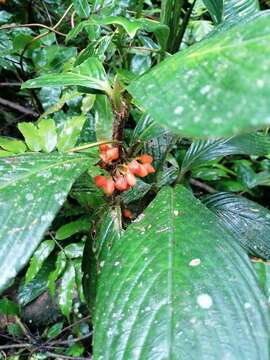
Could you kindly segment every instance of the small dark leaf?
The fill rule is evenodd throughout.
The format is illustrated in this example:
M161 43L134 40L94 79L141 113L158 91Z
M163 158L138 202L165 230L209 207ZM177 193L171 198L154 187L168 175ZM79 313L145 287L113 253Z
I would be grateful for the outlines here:
M265 259L270 259L270 240L269 236L270 230L270 213L267 209L256 203L241 196L234 195L229 193L216 193L218 194L209 195L203 198L203 201L207 207L217 215L222 226L225 227L228 232L233 235L237 242L239 242L244 249L251 255Z

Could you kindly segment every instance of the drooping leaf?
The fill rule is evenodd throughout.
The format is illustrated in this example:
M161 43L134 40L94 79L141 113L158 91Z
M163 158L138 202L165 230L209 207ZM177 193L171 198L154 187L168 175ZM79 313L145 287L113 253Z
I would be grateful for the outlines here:
M89 20L84 21L79 23L76 27L71 30L67 37L66 42L78 36L79 33L85 28L92 25L114 25L122 27L132 39L136 34L140 29L144 30L148 32L154 33L162 49L165 47L167 40L169 32L169 28L165 25L153 20L144 18L136 19L128 19L124 17L118 16L106 16L102 18L98 17L93 17Z
M54 262L52 258L48 258L44 263L40 270L33 280L26 284L23 278L20 283L16 299L19 304L24 307L25 306L36 299L48 289L48 280L50 272L53 271L54 266Z
M227 358L241 360L261 358L267 359L269 355L268 340L269 318L266 301L258 286L255 275L248 258L241 248L225 230L217 224L215 215L208 210L184 188L180 186L175 189L164 188L146 210L141 221L131 224L120 241L115 244L102 269L98 284L98 289L94 322L94 358L126 360L160 359L200 359L204 360Z
M45 152L49 153L55 149L57 142L57 136L55 123L53 119L42 119L38 124L38 133L41 139L41 149Z
M113 130L113 116L112 107L110 102L106 96L102 95L98 95L96 96L95 107L95 121L96 135L97 141L112 140Z
M17 154L23 153L26 151L26 147L24 142L20 140L8 138L6 137L0 137L0 147L5 150L12 153Z
M78 138L85 122L87 117L83 114L78 116L74 116L70 118L65 122L64 127L60 133L58 137L57 148L59 152L66 152L75 146Z
M60 251L56 260L56 264L54 271L51 272L48 278L48 287L52 296L55 296L56 285L56 281L61 275L65 269L66 268L67 260L66 254L62 251Z
M88 0L73 0L73 5L78 15L82 18L87 18L90 14L90 6L88 2Z
M233 137L214 140L198 140L194 141L186 153L182 163L181 172L183 174L189 170L190 168L198 166L205 163L205 162L229 155L238 154L251 155L264 156L270 153L270 137L267 135L258 134L254 133L250 133Z
M24 137L26 143L29 149L35 152L37 152L41 150L41 140L39 132L36 126L33 123L29 123L23 122L18 124L18 128Z
M16 275L28 261L34 251L42 239L44 233L54 218L57 212L63 203L73 183L80 174L88 169L95 160L89 156L82 155L64 156L57 154L52 154L48 155L42 154L30 154L19 156L0 159L0 170L1 174L0 183L0 219L1 223L0 234L0 291L4 290L8 284Z
M106 93L106 94L111 95L111 89L106 77L106 75L101 63L94 57L90 57L80 65L74 68L70 71L57 74L44 75L38 78L26 81L22 86L23 89L28 88L48 87L71 86L82 86L90 89L99 90Z
M67 266L60 283L58 299L60 308L64 316L69 317L72 308L73 296L73 290L75 283L75 270L73 264L70 262Z
M37 274L41 268L44 262L49 256L54 249L56 243L52 240L47 240L42 242L35 252L30 261L30 264L26 274L26 279L25 281L27 285Z
M223 0L203 0L212 18L216 24L217 24L221 23L223 14Z
M91 224L89 220L89 218L81 218L77 220L69 223L67 223L65 224L58 229L55 235L56 239L58 240L62 240L66 239L75 234L82 231L89 231Z
M236 241L240 243L243 248L251 255L265 259L270 259L270 240L269 236L270 226L270 214L269 210L254 202L243 197L229 193L219 193L206 196L203 200L206 206L217 215L222 226L231 234L232 234Z
M136 103L140 105L160 124L168 127L173 131L182 135L199 137L230 136L251 128L259 128L269 124L269 105L268 96L270 89L270 81L264 74L270 70L270 65L268 60L270 56L270 35L269 16L255 17L252 21L240 23L226 31L221 31L214 36L208 38L189 48L179 52L161 63L139 79L134 81L128 88Z

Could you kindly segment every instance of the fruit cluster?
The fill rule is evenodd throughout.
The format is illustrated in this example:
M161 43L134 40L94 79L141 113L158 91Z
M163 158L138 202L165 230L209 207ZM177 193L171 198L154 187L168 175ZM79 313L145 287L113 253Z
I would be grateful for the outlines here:
M152 165L153 159L149 154L143 154L130 162L126 164L120 164L112 171L112 175L108 177L100 175L94 178L96 186L99 188L103 188L105 195L111 196L115 190L123 192L136 185L136 176L140 177L144 177L156 171ZM107 144L103 144L105 145L100 145L100 157L103 163L101 167L105 168L110 165L114 161L119 160L119 150L118 146Z

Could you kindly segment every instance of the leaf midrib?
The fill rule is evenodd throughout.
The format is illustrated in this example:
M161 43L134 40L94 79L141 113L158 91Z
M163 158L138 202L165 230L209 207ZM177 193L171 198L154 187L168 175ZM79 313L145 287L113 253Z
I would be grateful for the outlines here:
M47 170L48 169L66 164L71 162L73 163L82 160L86 160L86 158L78 158L74 159L70 159L65 161L59 162L52 164L48 165L44 167L39 168L35 171L30 171L28 172L24 175L20 176L13 180L4 184L5 185L0 185L0 190L13 185L14 184L19 181L22 181L36 174L41 171Z

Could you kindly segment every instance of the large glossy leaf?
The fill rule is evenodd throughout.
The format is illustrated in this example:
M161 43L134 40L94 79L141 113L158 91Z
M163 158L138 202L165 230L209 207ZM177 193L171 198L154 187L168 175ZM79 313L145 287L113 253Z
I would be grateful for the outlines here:
M270 305L270 264L268 261L267 263L261 262L255 262L254 265L259 281L259 283L264 292L267 297L269 305Z
M71 86L82 86L91 89L99 90L111 95L111 89L106 77L106 75L101 63L94 57L90 57L80 65L72 69L71 71L58 74L54 74L44 75L38 78L33 79L29 80L22 85L22 88L29 88L48 87Z
M0 161L0 170L1 174L0 185L0 220L1 224L0 233L0 291L2 291L22 268L27 262L40 242L44 233L54 218L57 212L63 203L73 183L76 179L83 171L87 170L95 160L82 155L64 156L56 154L45 155L43 154L29 154L15 157L3 158Z
M226 31L221 31L191 47L180 52L164 61L148 73L132 83L128 89L134 97L136 103L144 107L147 112L159 123L168 127L175 132L188 136L206 137L213 136L229 136L248 129L262 127L270 123L269 95L270 87L270 79L265 75L270 69L270 33L269 16L255 17L252 21L240 23Z
M181 186L175 189L164 188L146 210L140 221L134 222L114 246L102 269L99 280L94 323L94 359L143 360L182 359L231 359L235 360L268 359L269 317L265 299L258 286L255 275L248 258L227 232L217 224L216 217L187 190Z
M212 18L216 24L220 23L222 21L223 11L223 0L203 0Z
M204 202L207 207L217 215L222 225L242 246L249 254L266 259L270 259L270 240L269 236L270 230L270 212L265 208L254 202L243 197L228 193L216 193L218 194L209 195L204 198Z
M244 18L245 17L251 16L258 12L259 9L259 5L258 0L241 0L243 1L235 0L224 0L224 22L236 22Z
M97 227L97 233L94 242L91 241L87 241L84 251L83 258L82 267L84 275L83 278L83 283L84 291L89 307L93 308L95 302L97 278L114 244L119 241L123 233L121 208L117 206L113 208L109 207L103 208L100 214L101 217Z
M236 154L255 155L260 156L264 156L270 153L270 137L267 135L258 134L254 133L250 133L233 137L214 140L197 140L192 143L190 147L186 153L182 163L181 171L183 175L186 172L192 167L198 166L205 163L207 161L212 160L229 155Z

